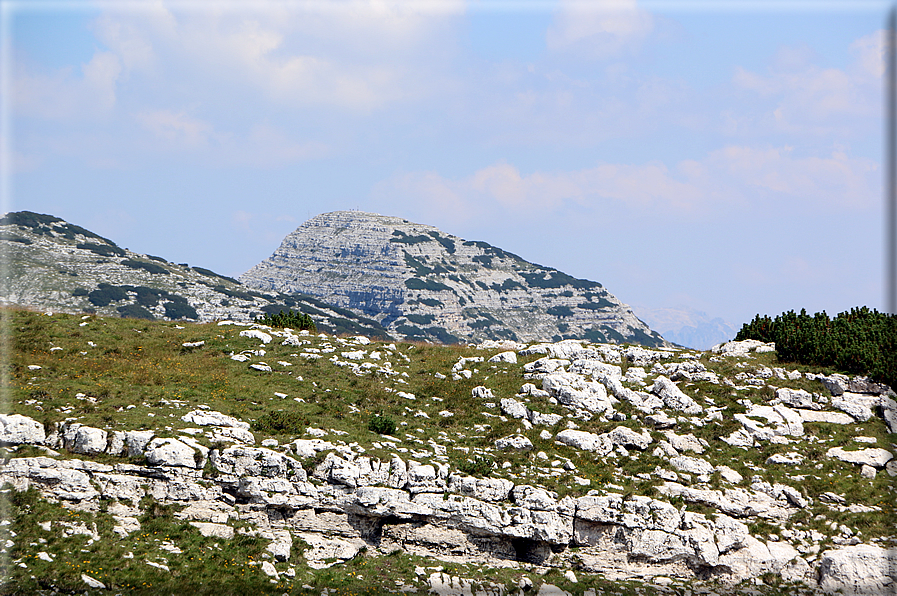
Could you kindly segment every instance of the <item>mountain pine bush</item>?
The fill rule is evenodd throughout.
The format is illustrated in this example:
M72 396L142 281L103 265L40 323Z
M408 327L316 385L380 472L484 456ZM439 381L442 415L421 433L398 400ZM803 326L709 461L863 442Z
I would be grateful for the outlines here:
M779 360L805 364L827 366L853 374L866 374L876 381L885 383L893 387L897 386L897 315L882 313L866 307L858 307L842 313L832 319L823 311L810 317L803 308L799 314L792 311L773 317L757 315L750 323L744 324L735 340L755 339L765 342L775 342Z
M280 310L277 314L267 313L262 317L256 318L255 323L269 326L282 328L286 327L296 330L308 330L312 332L316 331L316 325L309 315L296 311L291 310Z

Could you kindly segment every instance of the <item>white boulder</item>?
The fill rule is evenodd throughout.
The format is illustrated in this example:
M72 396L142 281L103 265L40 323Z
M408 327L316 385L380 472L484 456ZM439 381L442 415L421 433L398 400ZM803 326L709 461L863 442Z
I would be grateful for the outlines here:
M242 330L239 335L242 337L247 337L251 338L258 339L265 344L269 343L272 339L272 336L260 330L256 329Z
M506 351L495 355L489 358L488 362L494 363L498 363L502 362L507 363L517 363L517 354L513 351Z
M146 453L147 460L151 465L184 467L191 468L200 468L202 463L202 454L191 446L174 438L153 438L147 446Z
M689 414L699 414L703 412L703 408L699 405L690 397L683 393L671 380L661 374L656 379L651 391L663 400L665 406Z
M26 416L17 414L0 414L0 444L14 445L23 444L40 444L44 443L46 436L45 430L42 424Z
M532 442L525 436L517 434L501 438L495 441L496 448L503 450L530 451L533 447Z
M866 544L859 544L838 549L825 551L820 555L819 572L819 586L826 592L840 591L846 594L877 596L893 593L894 583L897 579L897 571L892 562L897 556L897 551Z
M854 451L846 451L840 447L835 447L828 450L826 455L848 463L852 463L860 465L868 465L878 468L882 468L894 457L892 453L884 449L878 448L865 449Z

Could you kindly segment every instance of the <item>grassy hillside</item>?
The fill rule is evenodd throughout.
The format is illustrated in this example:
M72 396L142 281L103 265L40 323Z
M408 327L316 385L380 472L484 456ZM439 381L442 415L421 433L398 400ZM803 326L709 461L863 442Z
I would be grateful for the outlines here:
M597 415L587 421L543 397L528 398L530 409L564 417L554 428L521 426L521 421L501 414L499 399L514 397L525 381L523 367L543 355L521 356L516 364L486 362L502 349L382 342L321 335L301 335L301 345L284 345L278 336L269 343L240 335L246 326L135 320L8 310L2 312L10 343L3 409L40 420L48 431L66 419L109 430L154 429L158 436L176 436L187 426L180 416L200 406L248 421L258 444L269 438L282 447L297 438L309 438L306 428L324 429L329 441L386 461L398 450L402 457L445 463L468 474L501 477L555 491L559 497L612 489L630 495L658 495L656 470L669 464L649 451L609 460L539 436L542 430L554 435L572 423L585 432L604 433L623 425L642 432L645 416L625 401L615 407L627 419L613 422ZM34 492L6 492L12 524L3 528L2 541L15 534L8 579L0 593L17 594L85 589L80 577L85 572L120 593L152 594L191 590L199 594L291 593L370 594L409 588L426 593L425 578L436 566L484 585L491 581L514 586L525 575L537 586L548 582L579 594L587 585L611 594L646 593L646 587L587 575L589 584L572 584L557 567L538 574L531 565L494 569L439 562L407 554L371 552L327 569L310 569L302 555L303 545L295 541L289 564L296 577L272 580L260 571L266 540L239 533L231 542L203 536L175 516L177 506L145 502L140 531L123 539L112 534L108 503L94 511L44 502ZM718 408L724 415L700 425L683 420L676 432L689 432L709 446L704 456L711 463L728 465L744 478L742 486L750 486L751 476L794 485L813 503L780 525L757 519L751 526L752 535L765 537L792 529L821 531L824 549L836 534L830 522L846 525L865 537L893 535L892 478L882 472L871 482L855 472L853 465L823 456L828 447L853 445L854 436L873 437L882 448L897 442L879 417L854 425L806 424L813 441L788 444L767 443L747 452L719 440L740 426L731 416L747 412L746 405L768 403L775 395L769 384L733 387L721 382L681 382L681 388L703 406ZM694 351L674 351L670 361L699 361L722 378L735 378L746 369L734 360ZM62 537L44 532L39 524L60 519L94 528L100 539L77 533ZM827 490L850 496L851 502L868 506L866 511L834 511L818 498ZM497 451L494 440L516 433L527 436L535 447L527 453ZM769 457L798 449L805 462L789 467L762 467ZM821 383L805 379L775 379L777 386L821 392ZM463 357L484 357L483 361L466 363L472 377L452 381L452 367ZM394 437L384 437L371 430L373 417L395 421ZM750 368L779 367L775 353L751 355ZM5 448L4 458L42 455L38 447ZM474 398L471 391L481 384L491 389L496 399ZM141 563L163 555L170 573ZM680 501L678 507L713 514L707 506ZM121 464L122 458L96 454L94 461ZM302 463L309 473L326 453ZM202 434L195 438L209 448L221 447ZM790 370L836 373L798 364ZM655 443L665 439L659 431L651 430ZM264 362L271 372L249 367ZM48 552L52 561L40 559L37 552ZM717 473L710 486L723 486ZM634 365L623 359L623 374ZM57 458L74 457L62 449ZM244 353L245 362L231 358Z

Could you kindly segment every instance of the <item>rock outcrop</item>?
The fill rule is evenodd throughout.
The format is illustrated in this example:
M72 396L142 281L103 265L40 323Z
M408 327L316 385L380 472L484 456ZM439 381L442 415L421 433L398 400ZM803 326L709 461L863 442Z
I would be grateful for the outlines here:
M582 338L597 342L631 342L654 346L667 345L660 335L650 329L598 282L576 279L557 270L529 263L517 256L483 242L468 241L444 233L431 226L412 223L400 218L353 211L340 211L315 216L286 237L274 254L239 277L248 286L267 291L307 293L380 322L390 333L410 339L428 339L442 342L508 339L527 341L542 339Z

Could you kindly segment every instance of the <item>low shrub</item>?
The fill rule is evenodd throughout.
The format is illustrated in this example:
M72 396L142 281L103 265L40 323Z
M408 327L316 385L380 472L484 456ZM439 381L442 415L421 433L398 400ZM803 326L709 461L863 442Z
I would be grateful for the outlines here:
M295 411L272 411L264 414L251 424L254 431L270 434L301 434L308 425L310 420L305 416Z
M392 435L396 430L396 422L390 417L378 414L371 417L368 424L368 429L372 432L382 435Z
M494 462L487 458L477 456L472 460L466 459L458 463L457 469L465 474L472 476L486 476L490 475L494 464Z
M121 264L130 268L137 269L143 269L152 274L169 274L168 270L156 264L143 261L138 261L130 259L121 260Z
M263 316L256 319L255 322L264 325L281 328L290 328L296 330L308 330L312 332L316 331L316 325L309 315L301 312L290 309L285 311L281 309L277 314L267 313Z
M739 341L753 339L765 342L775 342L778 358L783 361L812 365L832 367L850 373L868 375L877 381L893 386L897 383L897 315L882 313L861 306L839 314L833 320L823 311L810 317L803 308L798 315L793 310L772 318L758 315L749 323L744 324L735 339Z

